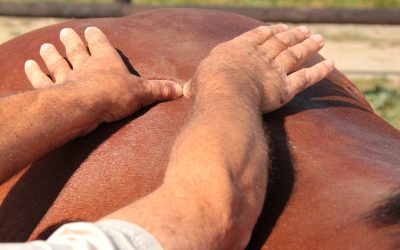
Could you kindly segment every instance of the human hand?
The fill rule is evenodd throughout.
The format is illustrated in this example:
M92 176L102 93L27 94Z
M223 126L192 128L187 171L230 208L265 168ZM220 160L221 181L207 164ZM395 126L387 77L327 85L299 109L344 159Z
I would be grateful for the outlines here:
M233 87L246 88L251 90L252 96L260 106L260 110L264 113L272 112L286 104L298 93L327 76L334 68L332 60L326 60L304 69L296 70L299 66L323 47L325 41L321 35L314 35L310 37L310 30L304 26L290 29L285 25L273 25L271 26L261 26L217 46L210 52L209 56L202 61L198 67L192 81L184 87L184 95L188 97L197 92L201 88L207 88L212 91Z
M68 61L62 57L53 44L43 44L40 49L40 54L46 65L53 79L51 79L41 70L36 62L32 60L28 60L25 64L25 71L27 76L33 87L37 89L55 87L61 87L65 91L83 91L93 99L97 109L104 109L101 119L106 122L110 122L118 120L128 116L143 107L159 101L173 100L182 96L182 87L178 84L165 80L148 80L132 75L128 70L118 53L112 46L107 38L102 31L95 27L89 27L85 30L84 35L88 45L88 49L76 32L68 27L60 31L60 39L65 47Z

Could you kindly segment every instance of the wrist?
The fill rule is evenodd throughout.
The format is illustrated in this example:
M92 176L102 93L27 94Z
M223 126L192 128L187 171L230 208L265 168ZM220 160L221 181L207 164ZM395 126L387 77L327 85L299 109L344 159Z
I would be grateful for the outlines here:
M107 111L109 106L109 102L106 93L98 93L87 88L83 88L81 84L78 86L72 82L66 84L60 85L59 88L53 88L48 90L59 91L65 101L63 102L69 102L72 107L73 113L68 115L72 116L72 119L78 119L74 123L78 125L79 122L79 134L84 135L92 131L103 122L104 122L103 118Z
M203 102L214 105L218 108L225 106L235 106L239 105L242 107L247 107L258 112L260 111L261 103L261 97L260 92L256 85L251 82L244 83L239 80L231 79L220 74L216 74L212 77L208 76L195 76L191 83L193 90L195 99L197 104Z

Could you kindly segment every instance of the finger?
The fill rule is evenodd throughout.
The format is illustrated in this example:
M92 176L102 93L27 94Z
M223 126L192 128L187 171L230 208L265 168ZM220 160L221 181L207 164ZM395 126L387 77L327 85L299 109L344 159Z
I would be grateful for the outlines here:
M71 69L68 63L65 59L66 58L62 57L54 46L54 45L47 43L46 43L41 46L40 50L40 54L48 69L50 74L54 77L54 80L56 84L61 84L64 80L67 75L71 70Z
M334 69L334 65L333 61L328 59L318 63L311 67L302 69L293 73L288 77L289 79L288 91L291 97L295 95L329 75L330 72Z
M191 80L190 81L186 83L183 87L183 96L187 98L189 98L193 95L193 91L192 87Z
M324 37L318 34L312 36L301 43L294 46L284 51L275 58L279 64L285 72L293 72L298 66L302 64L313 55L317 53L324 45Z
M97 54L112 53L117 55L116 51L111 44L108 39L102 31L96 27L89 27L87 28L86 28L84 33L86 41L87 41L90 52L93 55Z
M25 62L24 69L28 79L32 85L35 89L45 88L53 85L54 84L50 78L45 74L43 72L40 68L38 64L33 60L28 60Z
M69 28L65 28L61 30L60 35L60 39L64 46L66 50L66 54L69 61L72 64L73 68L79 67L82 63L83 63L89 58L89 54L87 49L84 43L79 36L73 29Z
M148 105L157 102L177 99L183 95L183 90L181 85L173 82L172 81L160 80L149 80L144 83L146 91L145 93L146 97L142 99L144 100L143 106Z
M270 38L274 36L275 34L288 30L289 28L287 25L283 24L278 24L276 25L264 26L260 26L256 28L246 32L243 34L234 39L234 40L241 41L251 41L261 45L262 44Z
M291 47L303 41L310 36L310 31L307 27L303 26L293 28L288 31L287 31L280 33L269 39L262 45L266 50L269 56L269 57L274 58L278 55L283 51L290 47Z

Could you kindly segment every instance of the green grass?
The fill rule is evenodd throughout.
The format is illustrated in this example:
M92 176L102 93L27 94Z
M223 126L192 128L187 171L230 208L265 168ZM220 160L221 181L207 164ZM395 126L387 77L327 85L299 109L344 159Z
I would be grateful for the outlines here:
M374 109L379 115L393 126L400 130L400 79L391 79L383 77L381 78L356 78L352 79L359 89L363 91L365 97Z
M325 0L327 1L319 0L133 0L134 3L139 4L164 5L222 5L245 6L276 6L285 7L289 6L304 7L400 7L400 0ZM111 0L47 0L47 2L64 2L79 3L77 2L86 3L109 3L114 2ZM0 0L0 2L45 2L42 0Z

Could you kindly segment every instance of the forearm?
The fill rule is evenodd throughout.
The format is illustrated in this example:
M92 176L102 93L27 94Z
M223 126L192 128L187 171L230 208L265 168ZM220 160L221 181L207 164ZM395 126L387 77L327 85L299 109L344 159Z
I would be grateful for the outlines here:
M75 31L66 27L59 35L66 49L68 61L63 58L54 46L50 44L41 47L41 56L56 83L44 73L36 62L29 60L25 65L25 71L33 87L42 89L25 92L0 99L0 182L30 163L38 159L50 151L75 138L93 130L102 122L113 122L129 116L143 107L156 102L176 99L182 96L182 88L179 84L165 80L146 80L131 74L117 52L112 46L104 34L98 28L88 27L84 33L87 43L88 49Z
M196 226L187 225L192 228L199 227L197 235L190 235L197 238L198 242L204 241L208 237L210 249L232 249L236 247L245 248L262 207L265 194L267 177L267 147L259 111L238 97L220 97L213 104L197 102L193 111L193 116L177 140L165 179L165 186L180 191L181 201L178 207L184 207L191 199L200 208L197 214L198 218L192 218L192 222L197 220Z
M195 104L192 113L174 145L164 183L160 188L148 196L106 217L125 220L138 224L149 230L166 249L242 249L247 244L263 204L267 180L268 153L266 140L261 123L261 112L268 113L278 109L288 102L300 91L327 76L333 68L332 62L324 61L309 68L296 71L295 68L311 55L316 53L323 45L323 39L319 36L309 37L309 30L305 27L290 29L282 24L268 27L258 27L232 40L216 46L198 67L192 82L184 88L187 95L195 94Z
M94 98L89 97L85 92L73 88L73 84L66 85L40 90L32 90L13 95L0 99L0 167L0 182L2 181L30 163L38 159L50 151L82 134L89 129L99 125L102 111L99 107L98 103L93 102Z
M209 197L216 195L213 199L221 199L226 202L230 199L231 204L225 203L230 207L223 207L223 212L231 211L232 215L246 213L246 206L242 204L244 196L249 204L257 204L264 195L266 181L267 159L267 146L258 105L244 90L225 88L219 94L217 89L213 91L201 91L197 97L191 115L185 127L177 139L171 155L169 167L165 179L165 185L176 185L176 183L183 183L188 186L195 184L204 188L196 188L187 192L192 195L196 190L205 191L204 195ZM228 190L239 193L227 193L233 197L221 197L221 194L226 194ZM243 211L232 211L232 209L243 209ZM253 187L259 187L256 193Z
M192 112L176 141L172 151L164 183L158 190L147 197L107 217L127 220L143 226L155 235L166 249L215 249L243 247L247 244L253 227L261 210L263 202L267 177L267 148L261 120L261 115L252 99L242 92L224 90L222 94L205 90L197 96Z

